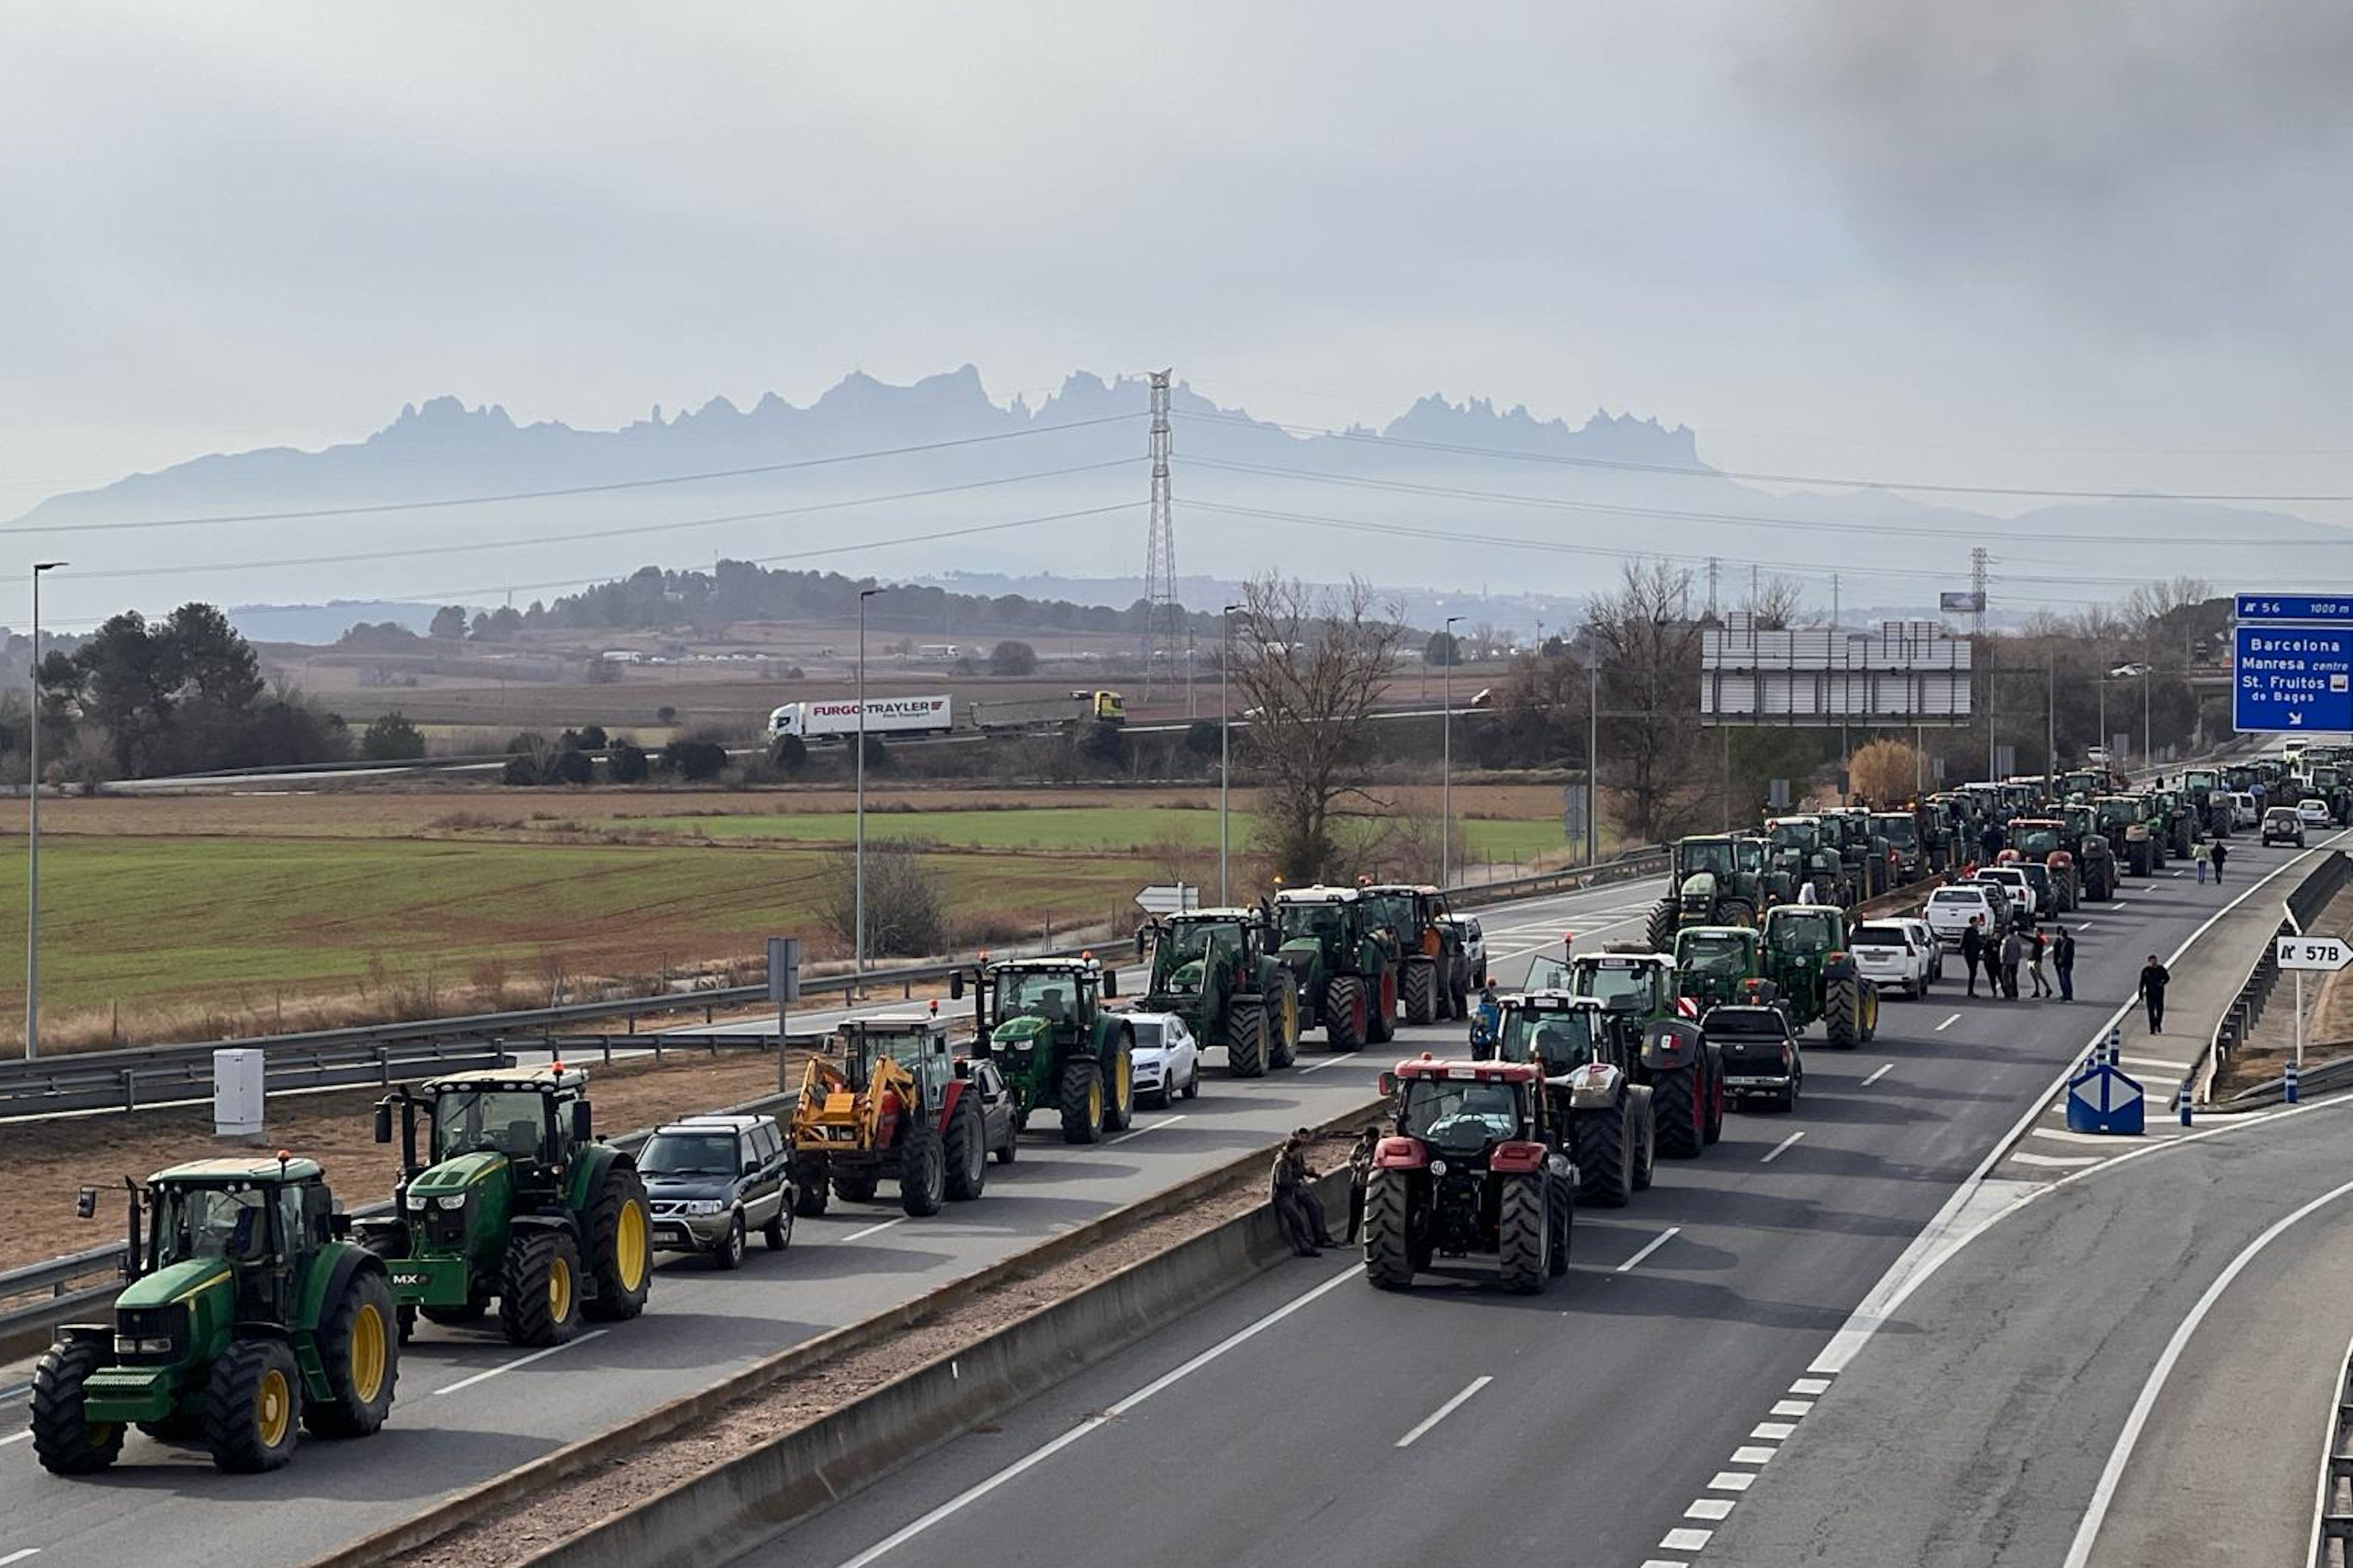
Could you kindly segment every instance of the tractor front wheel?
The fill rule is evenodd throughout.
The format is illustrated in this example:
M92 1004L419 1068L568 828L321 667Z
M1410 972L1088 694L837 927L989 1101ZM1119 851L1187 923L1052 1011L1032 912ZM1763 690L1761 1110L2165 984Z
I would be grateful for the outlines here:
M1635 1087L1628 1089L1627 1100L1636 1150L1631 1185L1636 1192L1646 1190L1652 1184L1658 1145L1654 1097L1647 1087Z
M1258 997L1236 998L1229 1004L1226 1026L1226 1041L1229 1073L1236 1078L1255 1078L1263 1076L1268 1069L1268 1017L1264 1002Z
M1135 1107L1132 1037L1124 1031L1112 1040L1112 1058L1106 1066L1103 1123L1106 1131L1124 1131L1133 1125Z
M827 1211L829 1194L828 1175L822 1162L806 1162L796 1164L793 1171L793 1207L796 1215L804 1217L821 1217Z
M985 1145L986 1132L985 1119L968 1089L965 1097L960 1098L944 1139L946 1198L955 1201L966 1201L981 1196L987 1184L988 1153Z
M944 1144L936 1129L922 1126L909 1131L901 1158L900 1194L902 1210L911 1217L923 1217L937 1214L945 1197L946 1166Z
M1427 959L1408 959L1401 967L1399 988L1403 1021L1410 1025L1427 1025L1436 1021L1437 973L1435 964Z
M304 1404L301 1415L305 1429L321 1437L368 1436L381 1428L392 1406L398 1370L396 1302L385 1276L370 1268L355 1274L318 1330L315 1345L333 1397Z
M86 1418L84 1384L103 1364L99 1345L85 1340L70 1340L53 1344L36 1366L31 1400L31 1433L37 1460L52 1473L65 1475L90 1474L107 1468L118 1458L125 1435L120 1423L90 1423Z
M234 1342L211 1371L205 1412L206 1436L216 1468L227 1473L258 1473L280 1468L292 1458L302 1416L302 1378L290 1347L277 1339L251 1339Z
M1269 997L1267 1064L1270 1070L1280 1070L1293 1066L1301 1034L1301 1006L1296 981L1288 969L1279 971L1274 990L1266 994Z
M1672 1159L1697 1158L1704 1145L1706 1086L1701 1063L1694 1062L1688 1066L1657 1074L1651 1081L1657 1119L1659 1152Z
M871 1170L836 1175L831 1182L834 1194L845 1202L862 1203L873 1201L879 1187L879 1178Z
M1862 990L1859 976L1850 973L1824 978L1822 1018L1827 1044L1838 1049L1854 1049L1862 1041Z
M1366 1279L1377 1289L1394 1290L1410 1287L1416 1272L1415 1259L1417 1253L1411 1236L1410 1173L1377 1168L1369 1175L1364 1229Z
M1325 1025L1328 1043L1334 1051L1354 1052L1367 1043L1367 1001L1364 981L1358 976L1337 976L1328 982L1324 1002Z
M1550 1247L1555 1231L1547 1200L1548 1177L1540 1171L1503 1178L1498 1223L1500 1275L1503 1288L1515 1294L1531 1295L1542 1292L1550 1276Z
M1569 1264L1573 1221L1574 1186L1567 1177L1547 1173L1546 1177L1550 1200L1554 1232L1548 1273L1555 1277L1566 1276Z
M1756 921L1756 914L1753 905L1745 900L1734 899L1723 902L1720 924L1743 928L1753 928ZM1669 952L1670 947L1653 951Z
M569 1342L580 1325L581 1262L578 1246L568 1233L544 1229L520 1230L510 1241L502 1264L500 1295L500 1322L509 1342L520 1346L545 1347Z
M1617 1106L1573 1112L1571 1127L1575 1161L1579 1179L1578 1197L1585 1202L1613 1208L1628 1206L1634 1188L1635 1140L1630 1102L1622 1099Z
M1092 1144L1101 1141L1104 1121L1104 1088L1099 1065L1089 1059L1074 1059L1065 1064L1059 1087L1061 1131L1064 1142L1073 1144Z
M1704 1142L1711 1146L1721 1140L1726 1105L1727 1093L1721 1060L1711 1063L1706 1075Z
M1679 910L1677 900L1671 896L1655 903L1647 916L1645 935L1650 951L1662 952L1672 951L1678 924Z
M585 1303L586 1315L600 1321L623 1321L641 1315L649 1292L653 1258L649 1202L641 1177L634 1166L617 1163L607 1166L596 1200L583 1217L596 1292Z
M1365 1037L1370 1044L1386 1044L1394 1038L1398 1018L1398 972L1394 967L1384 971L1377 982L1367 987L1367 1018Z

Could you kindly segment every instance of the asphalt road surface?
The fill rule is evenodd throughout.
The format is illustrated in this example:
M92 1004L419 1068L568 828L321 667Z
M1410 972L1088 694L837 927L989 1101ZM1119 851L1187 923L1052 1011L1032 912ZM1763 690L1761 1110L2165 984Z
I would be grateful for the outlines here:
M992 1168L986 1195L927 1219L905 1219L894 1204L837 1205L824 1220L800 1220L790 1252L774 1257L755 1245L743 1271L721 1275L695 1258L665 1259L647 1314L551 1352L519 1352L494 1335L424 1327L404 1354L394 1416L378 1436L345 1445L306 1440L291 1466L268 1477L221 1477L199 1450L171 1447L132 1435L118 1467L98 1478L65 1480L40 1470L23 1435L21 1394L0 1407L0 1563L63 1568L152 1560L165 1541L173 1568L240 1568L298 1563L416 1512L432 1501L709 1384L754 1360L942 1286L1082 1222L1372 1100L1374 1075L1396 1059L1388 1050L1337 1057L1309 1042L1297 1069L1251 1082L1224 1079L1220 1051L1198 1100L1139 1114L1133 1131L1092 1148L1071 1149L1045 1128L1026 1136L1016 1165ZM1517 981L1531 953L1570 927L1595 942L1635 932L1663 884L1654 879L1481 910L1498 977ZM1462 1039L1459 1024L1401 1032L1396 1049L1450 1048ZM25 1381L0 1372L0 1389Z
M1622 1568L1697 1561L1778 1563L1796 1557L1719 1552L1709 1542L1830 1384L1808 1372L1876 1281L2085 1047L2132 988L2147 952L2168 953L2253 879L2292 857L2235 843L2230 889L2170 878L2128 882L2126 909L2085 910L2074 1005L1962 999L1950 982L1922 1001L1887 1001L1877 1041L1852 1053L1809 1049L1805 1097L1796 1114L1743 1110L1700 1161L1661 1163L1657 1185L1624 1211L1579 1211L1570 1276L1535 1299L1499 1295L1482 1259L1406 1294L1373 1291L1347 1256L1287 1264L743 1559L764 1568L1039 1568L1282 1563L1291 1568L1514 1559ZM1850 1483L1849 1511L1914 1503ZM1907 1440L1893 1422L1873 1435L1885 1446ZM1965 1491L1982 1479L1965 1473L1938 1479ZM1914 1562L1904 1551L1875 1551L1873 1563ZM1900 1323L1874 1342L1899 1352ZM1923 1420L1944 1394L1921 1390Z

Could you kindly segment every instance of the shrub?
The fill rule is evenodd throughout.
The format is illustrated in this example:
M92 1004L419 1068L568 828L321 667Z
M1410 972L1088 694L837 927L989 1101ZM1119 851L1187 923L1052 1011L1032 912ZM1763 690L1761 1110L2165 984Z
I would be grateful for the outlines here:
M726 766L727 759L723 747L706 741L680 740L668 742L661 754L663 768L690 782L707 781L717 777Z
M576 744L585 750L596 751L606 750L609 742L607 732L602 725L591 724L583 728L577 732Z
M783 773L797 773L806 767L808 757L807 748L802 738L797 735L786 734L778 738L772 750L771 760L775 767Z
M898 839L869 842L866 857L865 896L867 950L869 958L920 956L944 952L949 944L945 891L941 880L912 844ZM854 951L856 941L856 855L845 850L828 858L818 896L821 917L846 950Z
M1035 672L1038 663L1037 654L1029 644L1017 640L1004 640L996 644L988 657L988 668L992 675L1003 677L1024 677Z
M529 753L515 753L509 756L501 771L501 784L512 786L535 786L543 782L541 761Z
M612 781L620 784L642 783L647 777L649 770L646 752L626 737L611 741L608 750L608 768Z
M361 755L372 761L392 761L422 758L426 752L426 741L420 730L396 710L381 716L370 723L361 738Z
M658 721L663 724L670 724L675 722L678 711L674 706L665 704L656 709L656 717Z
M544 782L575 784L587 784L594 780L594 762L588 752L575 748L565 748L554 752L543 771Z

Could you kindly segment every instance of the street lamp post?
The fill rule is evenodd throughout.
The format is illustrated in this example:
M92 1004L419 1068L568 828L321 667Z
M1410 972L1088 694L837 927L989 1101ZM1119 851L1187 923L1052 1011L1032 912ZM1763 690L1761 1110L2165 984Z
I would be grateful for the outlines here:
M1586 812L1588 867L1598 864L1599 773L1598 770L1599 704L1599 660L1588 659L1588 797Z
M28 914L26 952L26 1028L25 1057L29 1060L38 1057L38 1042L39 803L40 765L39 761L39 597L41 574L69 564L64 562L36 563L31 569L32 613L31 656L31 717L28 743L29 775L28 780L29 825L28 831Z
M1456 616L1444 618L1443 628L1446 660L1442 672L1441 852L1440 887L1451 887L1451 677L1458 648L1451 628L1463 616Z
M868 600L886 591L879 586L861 589L859 595L859 646L857 672L856 786L856 806L854 921L855 931L854 991L860 997L867 963L867 931L865 911L865 832L864 782L866 757L866 629Z
M1230 713L1229 694L1232 616L1244 606L1229 604L1222 608L1222 641L1220 672L1219 844L1219 907L1231 907L1229 882L1229 821L1230 757L1229 742Z

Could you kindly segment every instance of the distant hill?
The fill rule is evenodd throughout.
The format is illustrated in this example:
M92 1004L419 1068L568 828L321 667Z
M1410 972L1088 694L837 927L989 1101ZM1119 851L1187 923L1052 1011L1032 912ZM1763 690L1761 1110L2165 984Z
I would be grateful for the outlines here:
M992 402L975 366L899 385L853 373L805 408L769 394L744 409L723 398L605 431L514 422L502 408L439 396L410 406L365 439L313 452L280 448L213 456L41 502L12 526L58 531L84 583L119 578L122 602L157 609L194 595L248 605L255 636L340 632L338 618L412 622L436 601L519 606L655 564L680 570L729 559L943 583L957 574L1133 582L1144 557L1147 388L1141 380L1075 374L1040 404ZM2260 536L2265 581L2342 575L2346 530L2291 516L2150 499L2048 506L2009 520L1864 489L1776 497L1716 473L1691 428L1604 410L1577 425L1473 399L1422 398L1382 428L1306 433L1264 422L1178 387L1171 469L1181 574L1226 585L1269 568L1326 582L1357 573L1435 606L1470 593L1568 601L1607 585L1635 552L1720 558L1724 598L1736 603L1753 559L1799 576L1825 606L1835 571L1843 604L1932 613L1938 589L1965 586L1972 544L1993 553L1997 613L2017 614L2091 594L2120 597L2130 579L2215 571L2214 542ZM171 529L122 529L141 521L321 511Z

